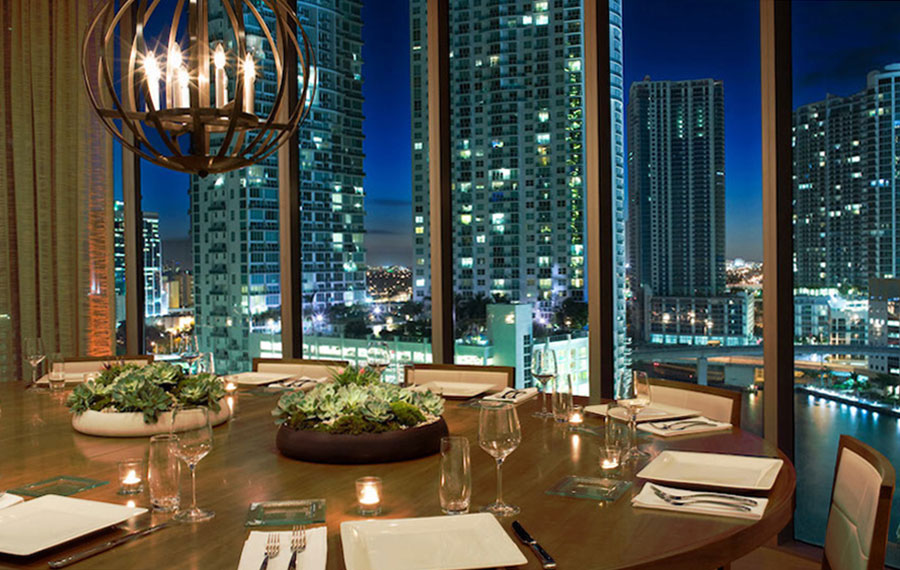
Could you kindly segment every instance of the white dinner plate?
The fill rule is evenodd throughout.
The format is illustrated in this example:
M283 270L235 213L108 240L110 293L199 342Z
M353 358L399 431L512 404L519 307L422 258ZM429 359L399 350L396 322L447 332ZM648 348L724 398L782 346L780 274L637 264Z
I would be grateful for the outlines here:
M252 385L252 386L268 384L292 378L295 374L280 372L245 372L229 376L229 380L239 385Z
M491 513L478 513L464 515L385 520L351 521L341 523L341 539L346 570L463 570L523 565L528 561Z
M430 390L435 394L445 397L449 397L470 398L481 394L493 388L494 384L456 382L435 381L420 385L416 388L420 390Z
M30 555L79 537L125 521L134 516L145 513L147 509L54 495L45 495L23 503L0 510L0 553L22 556Z
M67 383L80 383L84 381L84 372L68 372L64 374L66 384ZM37 380L36 384L41 385L49 385L49 379L47 375L44 375ZM95 373L99 374L99 371Z
M637 417L637 422L658 421L696 416L700 415L698 411L688 409L659 403L653 403L649 406L639 411ZM607 414L608 404L602 404L598 405L585 406L585 412L597 415L605 416ZM628 420L627 411L623 408L616 408L613 413L613 416L621 420Z
M663 482L709 486L732 489L755 490L763 491L771 489L784 461L777 458L744 456L725 454L664 450L636 475L640 478Z

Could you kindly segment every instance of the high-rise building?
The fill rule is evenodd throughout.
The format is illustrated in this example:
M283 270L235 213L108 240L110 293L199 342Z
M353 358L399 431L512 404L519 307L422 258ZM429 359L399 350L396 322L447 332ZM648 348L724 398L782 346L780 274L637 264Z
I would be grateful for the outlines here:
M846 97L828 96L825 100L800 106L793 114L794 210L795 286L810 289L835 288L845 293L865 293L873 279L898 277L900 258L897 229L900 214L896 164L900 154L894 142L900 134L900 69L899 63L868 74L867 89Z
M629 253L636 304L632 322L634 334L646 341L685 344L720 342L724 344L746 344L752 336L751 299L745 295L726 295L725 261L725 144L723 83L717 80L653 81L648 77L631 85L628 109L629 163Z
M321 1L297 1L298 15L315 53L315 67L310 80L318 86L310 115L299 131L303 311L308 314L332 304L362 302L365 298L363 153L361 0ZM194 261L196 323L202 350L214 352L218 370L227 371L244 369L249 363L249 334L253 332L277 333L280 329L280 280L278 218L278 154L251 167L220 175L191 179L191 215ZM248 41L256 59L255 111L263 116L270 113L275 91L274 63L267 44L250 14L244 13ZM214 39L226 28L219 21L225 17L211 6L210 36ZM274 30L274 17L263 5L257 8ZM226 50L231 47L225 36Z
M458 0L450 2L451 86L454 292L464 296L491 296L533 304L539 316L550 316L567 297L586 301L585 260L584 132L582 7L579 1L560 2L513 0L501 3L474 3ZM426 301L430 296L430 251L427 94L426 0L410 1L412 133L412 210L414 234L413 288L415 301ZM613 166L615 253L617 303L616 366L621 376L626 365L624 231L624 158L621 2L610 1Z
M162 247L159 232L159 215L154 212L143 212L143 224L142 229L143 241L145 317L154 317L168 314L168 301L162 273ZM125 320L125 239L124 202L114 201L114 273L117 323Z

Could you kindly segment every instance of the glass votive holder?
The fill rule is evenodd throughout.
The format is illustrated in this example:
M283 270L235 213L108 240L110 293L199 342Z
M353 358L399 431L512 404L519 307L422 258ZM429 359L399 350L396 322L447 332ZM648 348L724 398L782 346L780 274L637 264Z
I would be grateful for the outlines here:
M369 476L360 478L356 480L356 490L359 512L362 515L378 515L381 511L382 489L382 478Z
M599 450L599 465L602 472L606 475L614 474L621 466L622 455L620 447L613 445L602 445Z
M572 426L578 427L582 425L584 421L584 410L583 406L579 405L573 405L570 411L568 419L568 423Z
M140 494L143 490L145 467L145 463L143 459L130 459L118 462L119 486L118 494L127 495Z

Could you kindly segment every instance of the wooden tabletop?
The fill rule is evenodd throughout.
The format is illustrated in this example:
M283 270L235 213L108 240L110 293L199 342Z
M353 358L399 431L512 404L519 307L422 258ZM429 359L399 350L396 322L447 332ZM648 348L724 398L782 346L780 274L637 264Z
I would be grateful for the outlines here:
M536 399L519 407L523 441L504 466L504 498L522 509L516 518L557 559L560 569L664 568L670 570L715 568L756 548L784 527L793 512L795 471L789 461L763 439L738 429L711 435L678 437L668 440L648 438L644 448L655 455L664 448L781 457L786 462L768 496L770 501L763 519L756 521L632 508L629 499L640 487L639 480L618 502L606 503L548 495L546 490L568 475L599 475L596 437L572 432L560 425L530 416L539 404ZM363 518L356 513L354 480L370 474L384 479L383 518L439 516L438 456L392 464L349 466L311 464L283 458L275 448L276 427L270 414L278 396L257 391L238 394L236 418L215 430L214 450L197 467L199 506L216 511L215 519L204 523L171 527L77 564L71 568L163 568L210 569L236 568L248 530L244 525L250 502L325 497L328 535L328 570L345 569L340 540L340 523ZM47 392L24 391L20 383L0 383L0 488L12 488L60 475L106 480L109 484L79 493L75 497L124 504L130 499L117 494L117 461L146 453L147 440L90 437L74 432L61 397ZM485 505L495 498L494 460L477 447L477 410L449 403L444 414L452 434L468 435L472 446L473 506ZM0 568L45 568L48 561L124 534L114 528L26 559L0 555ZM139 516L130 526L135 529L166 520L168 515ZM520 545L529 563L522 568L541 568L532 552ZM182 501L189 501L189 480L185 469L182 484ZM147 491L134 497L138 506L150 506ZM587 425L601 425L602 420L588 416ZM509 530L512 519L500 522Z

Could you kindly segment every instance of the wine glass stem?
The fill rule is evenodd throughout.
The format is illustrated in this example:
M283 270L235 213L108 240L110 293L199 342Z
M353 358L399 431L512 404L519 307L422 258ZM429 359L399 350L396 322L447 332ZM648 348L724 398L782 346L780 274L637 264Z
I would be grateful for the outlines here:
M638 448L636 423L637 413L633 411L630 416L629 426L630 430L631 438L631 447L634 449Z
M496 504L503 504L502 493L502 467L503 459L497 459L497 471L496 469L497 476L497 493Z
M197 508L196 485L195 470L196 464L192 462L189 466L191 472L192 494L192 503L191 510L196 512Z
M37 365L32 365L32 380L31 384L32 386L36 385L37 379Z
M545 382L542 387L542 415L547 415L547 390L550 382Z

